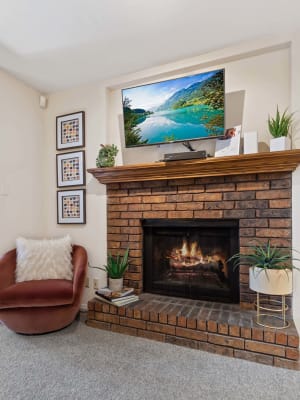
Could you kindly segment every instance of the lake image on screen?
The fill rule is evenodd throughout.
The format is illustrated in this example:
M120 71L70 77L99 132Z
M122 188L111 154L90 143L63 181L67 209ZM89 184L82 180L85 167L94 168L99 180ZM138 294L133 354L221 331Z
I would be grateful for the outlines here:
M224 69L200 74L122 90L123 100L123 110L126 147L154 144L177 141L220 136L224 135Z

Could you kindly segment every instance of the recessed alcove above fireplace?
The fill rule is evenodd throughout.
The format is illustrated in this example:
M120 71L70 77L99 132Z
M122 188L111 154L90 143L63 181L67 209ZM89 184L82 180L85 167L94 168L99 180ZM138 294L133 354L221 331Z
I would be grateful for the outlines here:
M239 302L239 274L237 269L234 270L232 263L227 260L239 250L239 220L201 219L147 219L142 221L143 231L143 288L145 292L203 300L230 302Z

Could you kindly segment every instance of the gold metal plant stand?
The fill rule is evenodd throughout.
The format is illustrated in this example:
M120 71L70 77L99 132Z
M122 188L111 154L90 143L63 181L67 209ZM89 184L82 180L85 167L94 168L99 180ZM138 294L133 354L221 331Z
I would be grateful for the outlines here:
M288 310L288 306L285 300L285 295L281 295L281 300L269 300L270 305L267 307L263 305L263 301L261 301L259 292L257 292L257 300L255 304L257 310L256 323L261 326L269 328L279 329L283 329L289 327L290 325L289 321L286 320L286 311ZM279 319L282 323L281 325L277 326L267 324L263 323L261 317L267 317ZM267 311L270 313L261 313L262 309L263 311ZM279 313L279 315L274 315L274 313ZM274 304L274 306L271 305Z

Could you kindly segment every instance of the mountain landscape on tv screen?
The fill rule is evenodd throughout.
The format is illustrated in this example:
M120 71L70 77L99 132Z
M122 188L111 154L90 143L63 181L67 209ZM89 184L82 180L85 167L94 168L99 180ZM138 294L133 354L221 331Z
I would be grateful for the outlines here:
M155 144L222 136L224 132L224 70L219 70L186 77L123 90L123 110L126 147Z

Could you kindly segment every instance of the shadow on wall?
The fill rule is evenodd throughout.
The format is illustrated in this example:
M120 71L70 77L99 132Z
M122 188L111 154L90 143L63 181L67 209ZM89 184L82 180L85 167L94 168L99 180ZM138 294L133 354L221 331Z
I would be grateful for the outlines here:
M105 196L106 194L106 185L100 184L96 178L92 177L92 175L88 174L91 177L88 183L87 182L86 190L87 194L90 194L100 196Z
M121 113L118 117L119 124L120 140L122 148L122 152L124 165L159 161L163 158L163 154L187 151L185 147L180 143L170 143L166 144L131 148L125 148L125 137L123 120L123 116ZM226 93L225 98L225 121L226 129L238 125L242 125L245 99L245 90ZM205 150L208 154L213 155L215 150L215 139L211 140L201 140L192 142L193 147L196 150Z
M242 127L245 98L245 89L240 91L231 92L225 94L225 121L226 129L236 126L241 125Z

